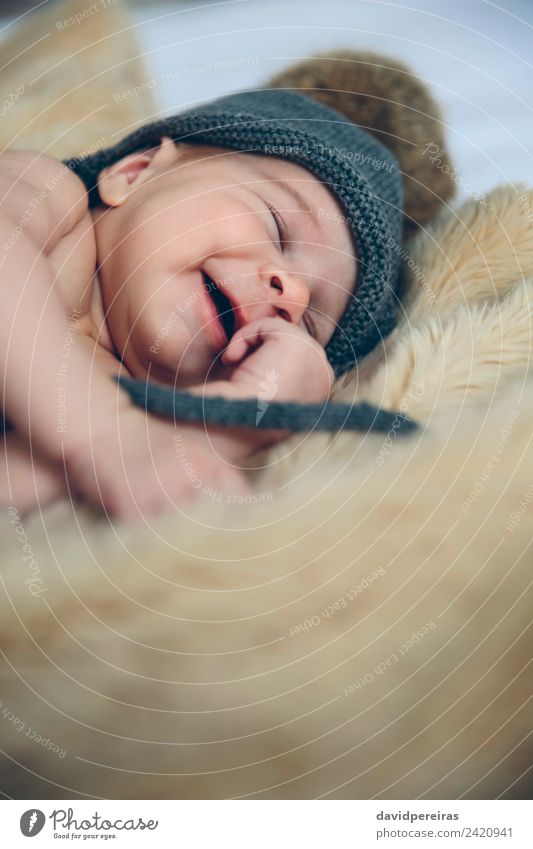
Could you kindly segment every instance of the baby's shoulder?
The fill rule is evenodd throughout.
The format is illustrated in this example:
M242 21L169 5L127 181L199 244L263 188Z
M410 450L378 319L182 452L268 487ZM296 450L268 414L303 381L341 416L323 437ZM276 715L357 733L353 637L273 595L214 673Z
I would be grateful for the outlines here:
M7 149L0 154L0 195L3 199L2 208L4 213L24 220L25 227L34 234L41 245L48 245L50 238L54 243L72 230L86 215L88 207L88 197L84 184L76 174L61 161L53 157L31 150Z
M80 318L86 315L90 310L96 265L96 244L92 219L88 211L72 228L57 241L54 247L46 252L49 265L54 273L54 286L62 300L69 314L76 315Z

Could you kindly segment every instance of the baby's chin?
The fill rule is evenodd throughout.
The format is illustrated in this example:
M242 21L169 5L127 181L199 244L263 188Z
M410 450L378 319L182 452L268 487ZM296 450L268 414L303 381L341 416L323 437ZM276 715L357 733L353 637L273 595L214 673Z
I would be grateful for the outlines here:
M188 339L182 346L171 340L161 338L161 334L132 334L123 358L123 362L132 377L140 380L157 382L164 385L184 387L195 386L214 380L227 379L231 371L225 366L220 357L210 361L205 354L205 345L200 342L196 345Z

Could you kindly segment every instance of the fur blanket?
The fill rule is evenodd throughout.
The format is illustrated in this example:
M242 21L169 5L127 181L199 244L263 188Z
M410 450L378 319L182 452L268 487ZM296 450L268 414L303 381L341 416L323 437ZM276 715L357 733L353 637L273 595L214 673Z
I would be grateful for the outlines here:
M172 512L141 528L112 526L83 507L62 503L22 524L14 511L3 517L0 716L2 789L14 798L526 798L530 794L531 586L533 503L531 430L533 399L530 371L533 280L533 193L517 185L495 190L484 203L469 200L456 211L448 209L411 243L405 262L410 271L402 322L392 336L334 389L337 398L362 398L405 411L423 426L410 438L346 433L297 435L263 455L250 474L254 487L253 503L227 504L209 497L178 515Z

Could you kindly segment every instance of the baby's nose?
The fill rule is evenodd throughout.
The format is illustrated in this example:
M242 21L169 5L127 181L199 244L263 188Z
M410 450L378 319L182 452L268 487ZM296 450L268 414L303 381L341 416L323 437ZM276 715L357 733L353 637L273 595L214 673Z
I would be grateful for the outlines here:
M308 306L310 294L308 285L303 275L285 271L274 271L270 277L270 286L271 302L282 317L294 323L298 323Z

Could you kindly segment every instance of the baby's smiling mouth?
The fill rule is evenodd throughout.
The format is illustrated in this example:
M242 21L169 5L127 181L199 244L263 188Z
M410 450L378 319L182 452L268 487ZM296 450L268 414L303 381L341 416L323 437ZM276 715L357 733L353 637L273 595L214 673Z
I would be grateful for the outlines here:
M206 292L211 298L219 315L220 320L228 338L230 340L235 330L235 314L230 301L217 286L214 280L208 276L205 272L202 272Z

